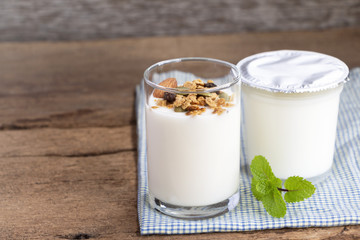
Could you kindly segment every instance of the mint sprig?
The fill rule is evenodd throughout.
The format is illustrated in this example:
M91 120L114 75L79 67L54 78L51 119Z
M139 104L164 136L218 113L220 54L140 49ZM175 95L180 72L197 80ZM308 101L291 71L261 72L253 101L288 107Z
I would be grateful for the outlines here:
M286 205L285 201L289 203L299 202L304 200L310 197L314 194L316 189L312 183L301 177L296 176L290 177L286 180L284 184L284 189L282 186L282 181L274 175L269 163L264 156L258 155L260 156L255 156L251 163L250 167L253 177L251 184L251 188L252 192L256 199L262 202L264 207L268 213L272 216L277 218L281 218L285 216L286 212ZM283 199L282 192L286 192L284 196L285 200Z

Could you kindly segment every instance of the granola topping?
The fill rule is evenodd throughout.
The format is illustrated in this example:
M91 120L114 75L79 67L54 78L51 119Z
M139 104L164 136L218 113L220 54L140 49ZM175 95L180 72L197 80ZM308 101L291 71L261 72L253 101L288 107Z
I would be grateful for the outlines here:
M166 92L164 93L162 98L155 99L156 106L152 107L154 110L158 107L166 107L172 109L176 112L185 112L189 116L193 116L200 115L206 111L208 107L211 109L213 114L220 115L225 112L227 108L234 106L231 102L233 101L233 97L222 91L210 93L203 92L184 94L177 94ZM211 80L209 80L205 83L200 79L196 79L192 81L186 81L182 86L176 86L176 88L186 91L186 90L193 91L210 88L216 87L216 84Z

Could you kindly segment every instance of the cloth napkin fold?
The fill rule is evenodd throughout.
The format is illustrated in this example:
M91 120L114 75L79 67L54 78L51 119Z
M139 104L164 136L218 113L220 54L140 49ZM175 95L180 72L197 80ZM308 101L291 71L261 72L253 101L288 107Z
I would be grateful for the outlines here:
M341 96L337 131L336 148L334 158L334 165L328 178L324 181L315 185L317 189L315 194L310 198L302 202L287 205L287 213L285 217L280 219L274 218L268 215L261 203L252 196L251 189L251 174L246 166L241 168L240 202L236 208L228 213L217 217L203 220L183 220L166 216L152 209L148 203L147 186L146 144L145 127L144 91L141 85L137 86L136 91L137 128L138 134L138 215L141 234L184 234L214 232L222 232L256 230L283 228L322 227L356 224L360 224L360 67L350 70L350 82L346 83ZM245 158L242 150L241 165L245 165Z

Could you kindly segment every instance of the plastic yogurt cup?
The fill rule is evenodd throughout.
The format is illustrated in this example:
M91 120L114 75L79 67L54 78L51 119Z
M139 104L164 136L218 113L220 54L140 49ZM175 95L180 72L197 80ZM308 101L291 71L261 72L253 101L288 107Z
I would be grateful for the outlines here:
M237 65L240 71L242 84L242 89L245 154L249 164L255 155L262 155L267 158L276 176L283 179L296 175L317 183L324 179L331 169L333 162L339 100L344 84L348 79L349 70L345 63L336 58L327 55L314 52L289 50L276 51L260 53L241 60Z
M169 60L157 63L148 68L144 74L144 82L146 101L147 169L150 206L167 215L182 218L201 218L215 216L233 209L239 202L240 161L240 94L239 73L235 65L219 60L204 58L184 58Z

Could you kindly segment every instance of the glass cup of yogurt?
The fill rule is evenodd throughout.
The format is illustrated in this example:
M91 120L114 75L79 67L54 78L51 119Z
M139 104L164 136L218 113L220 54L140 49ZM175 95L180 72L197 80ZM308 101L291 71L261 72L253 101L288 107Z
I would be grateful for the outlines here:
M231 210L238 204L239 198L240 164L240 94L239 71L234 64L219 60L206 58L180 58L159 62L149 67L144 74L144 86L146 97L146 113L147 165L149 202L152 207L164 214L179 218L196 219L216 216Z
M245 156L249 162L257 155L262 155L267 158L275 175L284 180L291 176L300 176L316 183L323 180L330 172L333 162L339 101L343 86L347 79L349 71L345 63L334 57L327 55L309 51L281 50L255 54L240 61L237 65L241 73L243 106L244 118L243 116L244 132Z

